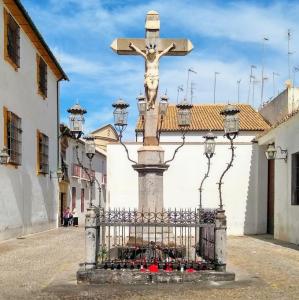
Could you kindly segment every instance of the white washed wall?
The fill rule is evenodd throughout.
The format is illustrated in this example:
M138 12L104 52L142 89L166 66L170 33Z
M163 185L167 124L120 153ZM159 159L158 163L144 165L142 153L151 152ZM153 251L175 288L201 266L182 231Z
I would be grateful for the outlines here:
M37 94L36 65L36 51L29 39L21 29L20 36L20 67L17 72L4 59L4 44L0 42L0 149L3 149L3 105L22 118L23 139L22 150L22 165L17 168L0 166L0 240L56 227L58 212L58 186L57 179L50 180L49 175L43 176L36 176L36 159L37 155L36 142L36 130L38 129L49 137L49 168L52 172L57 170L57 95L56 78L48 67L48 96L45 101ZM3 20L3 1L0 0L0 40L4 41Z
M295 244L299 244L299 205L291 205L291 191L292 169L292 161L291 157L293 153L299 152L299 116L298 114L271 131L266 135L259 139L259 144L264 146L265 150L269 143L275 142L275 145L283 148L281 149L287 149L289 157L286 164L284 160L275 160L275 189L274 193L275 197L274 202L274 237L277 239L290 242ZM267 181L262 178L264 185L267 185Z
M223 200L228 219L228 233L234 235L242 235L246 233L266 233L266 198L259 202L257 193L260 182L258 172L260 167L258 161L264 161L263 154L257 145L251 143L255 133L245 133L236 138L236 156L233 168L229 170L224 179L223 192ZM203 134L193 133L186 138L187 144L178 152L174 161L170 163L170 167L164 174L164 208L175 207L179 208L188 207L198 207L199 201L199 193L198 189L207 167L207 160L203 153ZM109 144L107 150L107 192L108 204L112 207L137 207L138 203L138 175L132 168L121 145L117 144ZM223 137L221 132L216 140L216 154L212 159L210 176L205 182L203 194L203 206L208 207L218 207L219 203L218 188L216 184L230 159L229 143ZM164 134L161 138L161 145L165 150L165 160L171 158L174 150L179 145L173 141L180 141L180 136L173 134ZM137 150L142 144L128 143L127 145L132 158L137 161ZM262 187L261 192L265 193Z

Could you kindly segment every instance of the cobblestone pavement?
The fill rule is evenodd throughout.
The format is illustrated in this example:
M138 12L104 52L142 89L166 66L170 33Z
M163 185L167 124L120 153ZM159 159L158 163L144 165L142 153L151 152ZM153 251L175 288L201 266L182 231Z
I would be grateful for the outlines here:
M39 234L28 236L24 239L11 240L0 244L0 299L123 299L235 299L299 299L299 246L273 241L270 236L230 237L228 243L229 265L229 271L235 271L237 276L236 281L232 283L184 284L132 286L109 285L101 286L92 286L76 285L75 273L78 268L78 263L83 261L84 253L84 237L82 228L61 228Z

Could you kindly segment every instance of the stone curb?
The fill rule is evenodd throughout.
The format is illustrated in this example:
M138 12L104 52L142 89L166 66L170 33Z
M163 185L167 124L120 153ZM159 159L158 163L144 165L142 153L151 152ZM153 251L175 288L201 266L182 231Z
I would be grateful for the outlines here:
M164 283L181 283L188 282L217 281L235 281L235 273L227 272L221 272L205 270L203 271L198 271L191 273L176 271L171 272L161 271L157 273L143 272L139 270L106 270L102 269L84 270L80 269L77 273L77 283L80 284L137 284Z

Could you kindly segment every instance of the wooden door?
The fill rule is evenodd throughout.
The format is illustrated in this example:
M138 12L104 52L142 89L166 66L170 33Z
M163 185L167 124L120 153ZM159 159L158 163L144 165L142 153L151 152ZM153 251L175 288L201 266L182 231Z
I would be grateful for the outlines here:
M67 206L66 199L66 194L64 193L60 193L60 224L63 224L63 213Z
M272 234L274 234L274 204L275 192L274 194L275 188L275 160L268 160L268 185L267 214L267 233Z
M72 211L75 207L76 209L76 187L72 187L72 209L71 207Z

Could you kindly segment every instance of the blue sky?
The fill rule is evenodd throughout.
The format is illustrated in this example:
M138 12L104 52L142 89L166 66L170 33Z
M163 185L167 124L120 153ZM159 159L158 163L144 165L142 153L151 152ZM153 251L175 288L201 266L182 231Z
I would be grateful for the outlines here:
M265 100L269 99L273 94L283 90L285 81L288 76L287 49L287 30L291 29L292 34L291 45L291 67L299 65L299 27L298 23L299 1L186 1L174 0L170 1L98 0L23 0L22 2L71 80L61 85L61 112L63 120L66 121L66 109L78 100L87 110L86 121L86 130L89 131L113 121L111 104L120 96L130 103L129 121L127 136L130 140L134 137L133 131L137 117L136 98L143 86L144 63L142 57L132 56L117 56L110 48L111 42L118 37L144 37L144 17L148 10L156 10L160 13L161 25L160 37L182 37L190 39L195 49L186 57L163 57L160 64L160 94L167 90L170 100L175 103L177 98L177 87L182 84L186 87L187 71L191 66L197 73L191 78L195 85L193 102L198 103L206 103L213 102L213 90L214 72L218 71L216 98L217 103L237 102L237 80L241 79L240 88L240 102L247 103L250 66L256 65L255 73L256 79L254 104L251 96L250 103L256 107L260 105L262 41L265 35L269 39L265 47L264 66L266 79L265 84ZM273 87L273 72L279 73Z

